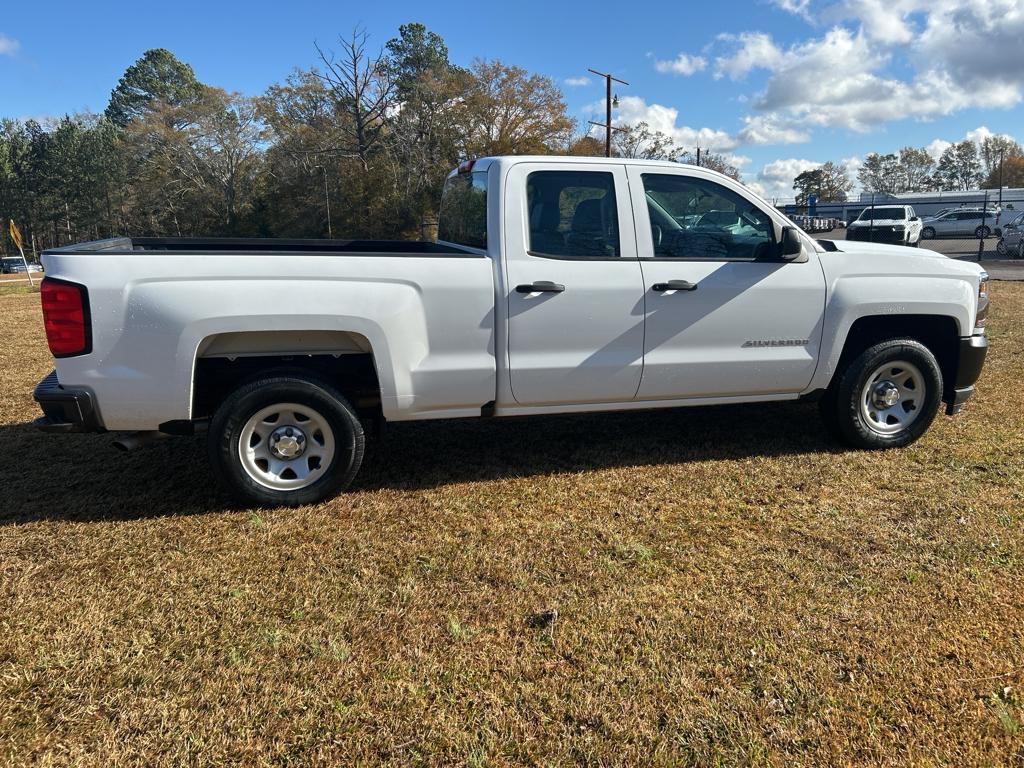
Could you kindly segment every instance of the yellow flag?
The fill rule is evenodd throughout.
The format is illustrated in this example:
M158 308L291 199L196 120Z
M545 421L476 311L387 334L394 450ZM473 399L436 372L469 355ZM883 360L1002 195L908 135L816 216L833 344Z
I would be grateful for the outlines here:
M9 233L16 246L17 246L20 251L23 247L21 234L13 219L9 220Z

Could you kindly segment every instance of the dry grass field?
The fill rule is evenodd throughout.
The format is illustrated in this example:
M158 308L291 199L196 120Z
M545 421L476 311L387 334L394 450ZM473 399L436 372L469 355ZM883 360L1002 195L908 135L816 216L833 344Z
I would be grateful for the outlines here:
M112 766L377 764L1024 765L1024 283L993 286L990 357L976 397L955 420L941 416L927 436L910 449L885 453L842 451L826 438L812 405L793 404L500 422L394 425L375 447L354 491L324 505L293 510L236 508L214 484L200 439L172 438L122 456L105 436L46 436L33 431L32 385L50 369L35 295L0 295L0 473L0 760L11 764Z

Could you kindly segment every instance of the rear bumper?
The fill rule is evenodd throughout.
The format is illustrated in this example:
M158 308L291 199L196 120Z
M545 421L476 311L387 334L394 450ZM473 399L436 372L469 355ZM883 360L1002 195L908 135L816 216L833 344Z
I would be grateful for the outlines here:
M981 333L967 337L961 337L959 344L957 364L954 379L954 385L952 391L948 392L945 401L947 405L946 413L952 415L958 412L963 404L974 394L974 385L980 376L987 353L988 345L987 337Z
M92 394L86 389L62 386L58 380L56 371L52 371L36 387L33 394L34 399L40 406L44 415L32 422L38 429L48 432L100 432L105 431L99 422Z

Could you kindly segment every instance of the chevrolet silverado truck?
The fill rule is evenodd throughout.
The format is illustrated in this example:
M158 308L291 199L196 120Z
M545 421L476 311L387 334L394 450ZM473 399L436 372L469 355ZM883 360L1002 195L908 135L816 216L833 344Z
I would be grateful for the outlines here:
M36 425L50 432L129 431L118 443L126 449L157 435L205 433L215 473L242 499L262 506L317 502L346 488L360 468L367 432L386 421L503 417L816 399L829 431L851 446L867 449L905 446L925 433L943 402L950 416L971 396L986 354L987 275L977 266L929 251L881 244L814 240L751 189L708 169L654 161L523 156L468 160L448 176L443 192L436 242L236 239L118 238L53 249L42 255L46 270L41 296L46 335L56 368L34 391L44 414Z
M922 238L923 225L920 218L911 206L903 205L885 205L865 208L858 218L848 224L846 237L847 241L862 241L912 246L917 248Z

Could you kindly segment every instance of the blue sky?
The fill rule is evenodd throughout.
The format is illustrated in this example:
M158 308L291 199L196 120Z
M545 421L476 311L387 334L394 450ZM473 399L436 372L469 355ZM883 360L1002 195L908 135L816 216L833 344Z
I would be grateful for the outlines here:
M756 0L706 3L648 0L638 10L616 5L521 1L514 4L430 3L225 2L94 2L9 3L0 17L0 116L41 117L86 110L101 111L120 75L147 48L164 46L192 65L202 81L252 95L315 61L314 40L325 46L360 23L380 46L405 22L420 21L446 38L454 62L467 65L474 57L497 58L552 77L562 88L571 113L583 124L602 110L603 89L598 81L580 82L589 67L611 71L631 84L616 89L621 101L617 122L647 121L688 147L697 143L734 158L748 181L770 195L788 196L792 175L817 162L847 160L852 171L869 151L893 151L904 145L929 146L936 154L949 142L996 132L1024 139L1024 1L1008 0Z

